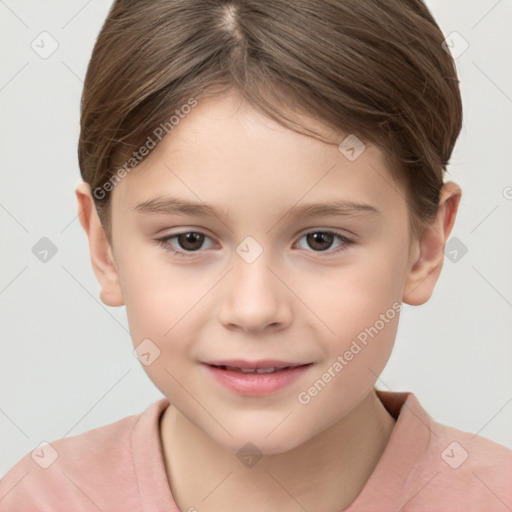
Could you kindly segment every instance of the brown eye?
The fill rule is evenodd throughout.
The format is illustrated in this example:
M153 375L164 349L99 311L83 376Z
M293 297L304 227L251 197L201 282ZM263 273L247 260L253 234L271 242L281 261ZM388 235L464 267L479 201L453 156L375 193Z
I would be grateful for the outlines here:
M334 240L334 234L326 232L316 232L314 233L310 233L306 235L308 245L312 248L321 251L327 250L331 247Z
M303 235L300 240L305 239L307 243L300 247L300 243L298 243L299 248L306 249L311 249L307 252L326 252L326 255L333 255L347 249L353 242L346 237L337 233L330 231L311 231ZM338 248L329 251L336 241L338 242Z
M203 244L205 236L203 234L194 232L190 232L186 233L183 233L176 236L180 248L181 248L187 251L194 251L200 249Z
M189 231L168 236L156 241L167 251L171 252L176 256L192 256L196 253L200 253L205 251L200 251L203 247L205 240L209 240L208 236L201 232Z

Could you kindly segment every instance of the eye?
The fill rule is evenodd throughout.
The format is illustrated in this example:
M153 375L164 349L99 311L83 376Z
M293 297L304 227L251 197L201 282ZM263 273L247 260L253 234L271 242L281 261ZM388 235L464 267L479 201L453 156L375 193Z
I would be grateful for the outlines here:
M189 231L176 234L157 240L158 243L168 251L173 253L177 256L181 257L185 256L186 257L190 255L186 253L192 253L197 252L202 246L205 239L210 239L204 233L196 231ZM177 239L178 248L175 243L170 242L174 239Z
M161 238L156 241L166 250L179 257L186 257L193 256L193 253L199 252L206 240L211 240L206 234L198 231L188 231ZM299 241L305 238L308 246L315 250L308 252L325 252L327 256L338 253L347 249L354 242L346 237L335 232L329 231L316 230L303 234ZM328 251L336 240L339 244L339 249ZM176 239L175 243L171 242Z
M326 231L318 230L316 231L311 231L303 235L299 241L305 238L308 246L315 250L312 252L325 252L330 249L335 241L338 241L340 244L338 249L330 251L325 254L330 255L335 254L345 250L354 242L343 235L330 231Z

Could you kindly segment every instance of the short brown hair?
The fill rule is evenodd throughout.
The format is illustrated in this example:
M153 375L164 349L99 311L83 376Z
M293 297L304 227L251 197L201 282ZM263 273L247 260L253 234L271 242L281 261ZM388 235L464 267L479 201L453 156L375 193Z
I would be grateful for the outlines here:
M443 34L422 0L117 0L113 4L97 39L88 68L83 91L78 156L82 178L95 190L105 186L134 149L142 147L158 126L164 126L175 111L195 98L236 87L251 104L279 123L302 133L310 134L285 114L286 109L304 113L346 134L354 134L364 142L374 143L383 151L393 177L404 186L409 209L411 230L416 234L437 212L443 175L462 125L462 105L454 60L442 46ZM95 205L110 240L109 194L95 194Z

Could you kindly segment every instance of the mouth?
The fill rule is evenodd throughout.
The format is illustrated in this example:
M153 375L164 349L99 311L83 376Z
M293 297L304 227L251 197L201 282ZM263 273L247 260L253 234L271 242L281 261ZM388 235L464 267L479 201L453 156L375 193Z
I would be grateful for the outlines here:
M294 366L273 367L261 368L263 367L257 368L256 367L250 368L243 368L235 366L227 365L209 365L222 370L235 372L246 373L252 373L265 374L274 373L287 370L291 368L295 368L300 365Z
M289 362L278 360L262 360L253 362L239 359L235 360L226 360L205 362L204 364L229 371L239 371L243 373L271 373L308 365L313 363L305 363Z
M259 361L253 362L241 360L234 360L230 361L212 361L203 363L209 372L214 377L216 381L238 394L256 396L266 395L275 393L290 385L300 377L314 363L302 363L271 360Z

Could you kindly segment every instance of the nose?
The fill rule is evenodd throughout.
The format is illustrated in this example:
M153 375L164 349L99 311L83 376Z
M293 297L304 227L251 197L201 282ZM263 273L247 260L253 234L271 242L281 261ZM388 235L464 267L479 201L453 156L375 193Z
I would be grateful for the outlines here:
M224 280L219 290L220 294L219 320L227 329L237 329L247 332L255 333L269 329L276 330L285 328L292 321L292 308L291 302L293 294L286 285L286 280L275 270L271 268L264 252L255 262L248 263L236 255L233 260L233 267Z

